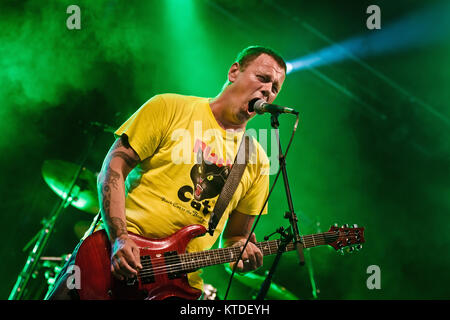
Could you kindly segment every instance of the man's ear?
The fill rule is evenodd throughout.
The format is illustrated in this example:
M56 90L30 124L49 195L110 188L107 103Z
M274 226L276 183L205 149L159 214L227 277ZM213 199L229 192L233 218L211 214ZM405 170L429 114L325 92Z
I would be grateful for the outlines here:
M228 78L229 82L233 83L236 79L240 72L240 66L238 62L235 62L230 68L228 74Z

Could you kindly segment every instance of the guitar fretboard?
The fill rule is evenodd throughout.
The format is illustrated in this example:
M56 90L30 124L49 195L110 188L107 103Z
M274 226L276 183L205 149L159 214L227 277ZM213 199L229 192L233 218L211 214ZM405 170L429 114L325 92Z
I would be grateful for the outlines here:
M198 252L180 254L179 256L181 264L180 265L180 271L187 271L196 270L208 266L232 262L237 260L241 251L241 247L229 247L227 248L222 248ZM338 238L338 234L335 232L327 232L323 233L311 235L306 235L301 237L303 248L309 248L322 245L325 245L334 241ZM281 246L281 240L270 240L272 241L267 241L256 243L256 245L261 251L264 256L276 254ZM295 250L295 246L292 241L285 246L284 250L285 252Z

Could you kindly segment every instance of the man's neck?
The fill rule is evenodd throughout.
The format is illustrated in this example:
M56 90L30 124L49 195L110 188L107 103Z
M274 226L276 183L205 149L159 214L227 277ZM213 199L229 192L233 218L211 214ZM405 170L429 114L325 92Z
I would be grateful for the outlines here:
M229 110L233 100L228 98L225 91L220 93L217 97L210 99L209 104L211 108L213 114L216 120L221 127L225 130L245 130L247 122L240 124L236 124L226 120L227 118L226 112Z

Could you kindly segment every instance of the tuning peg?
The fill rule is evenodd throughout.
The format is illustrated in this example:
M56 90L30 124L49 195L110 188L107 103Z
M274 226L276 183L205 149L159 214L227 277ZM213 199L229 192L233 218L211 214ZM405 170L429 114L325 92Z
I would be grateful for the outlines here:
M343 248L339 249L338 251L340 255L344 255L344 252Z
M335 222L334 227L338 227L338 223L336 223Z
M349 225L347 224L345 224L341 227L344 228L349 228Z
M362 249L362 245L360 244L359 243L356 247L356 248L358 251Z
M348 252L350 253L354 252L355 248L352 246L348 248Z
M358 225L357 224L353 224L353 228L358 228Z

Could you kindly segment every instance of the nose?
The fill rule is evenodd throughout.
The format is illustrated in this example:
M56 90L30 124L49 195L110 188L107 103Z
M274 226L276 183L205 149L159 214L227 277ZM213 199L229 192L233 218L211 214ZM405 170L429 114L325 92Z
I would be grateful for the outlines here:
M265 88L260 91L263 96L264 97L267 102L270 96L270 91Z
M273 91L273 83L271 82L266 82L268 83L264 83L264 84L260 91L263 96L267 102L272 101L275 99L276 95Z

